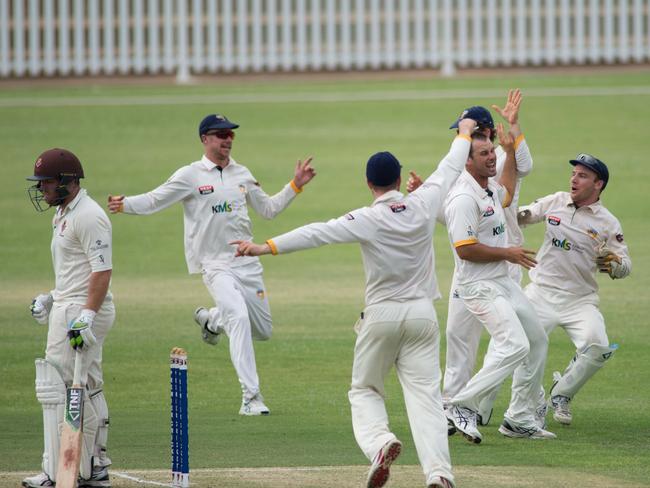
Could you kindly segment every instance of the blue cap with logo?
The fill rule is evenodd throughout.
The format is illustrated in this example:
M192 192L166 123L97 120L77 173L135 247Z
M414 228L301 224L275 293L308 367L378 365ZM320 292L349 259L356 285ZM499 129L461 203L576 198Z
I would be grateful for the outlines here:
M486 128L494 129L494 122L492 117L489 111L485 107L479 106L473 106L464 110L458 118L450 127L450 129L458 128L459 122L464 119L468 118L474 120L480 128Z
M609 176L609 172L607 167L605 163L589 154L585 153L580 153L576 158L569 161L572 166L581 165L586 167L597 174L599 178L603 181L603 185L601 189L601 193L604 190L608 182Z
M240 126L228 120L225 116L218 114L210 114L204 118L201 122L199 126L199 136L203 135L210 130L217 129L235 129Z
M395 183L400 176L401 166L396 157L389 152L384 151L376 153L369 158L366 168L366 176L368 181L374 185L379 186L387 186Z

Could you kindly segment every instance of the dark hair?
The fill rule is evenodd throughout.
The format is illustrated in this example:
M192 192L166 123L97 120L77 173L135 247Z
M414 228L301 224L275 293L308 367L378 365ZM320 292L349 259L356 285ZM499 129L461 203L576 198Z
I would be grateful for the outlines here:
M471 137L472 141L470 148L469 154L469 158L473 158L474 142L475 141L486 141L490 140L491 142L491 139L484 134L484 133L476 131L477 132L472 133Z

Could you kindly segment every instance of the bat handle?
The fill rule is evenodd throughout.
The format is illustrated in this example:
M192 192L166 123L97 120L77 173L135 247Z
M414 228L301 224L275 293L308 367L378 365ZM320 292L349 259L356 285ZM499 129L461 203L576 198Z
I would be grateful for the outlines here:
M82 351L76 349L75 356L74 372L73 379L73 386L81 386L81 375L83 363Z

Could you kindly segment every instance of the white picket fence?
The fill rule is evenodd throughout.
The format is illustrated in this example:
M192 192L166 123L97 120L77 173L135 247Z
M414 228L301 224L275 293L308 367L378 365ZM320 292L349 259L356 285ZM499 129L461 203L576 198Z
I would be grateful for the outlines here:
M437 68L450 75L456 67L473 67L619 63L644 63L650 60L650 0L0 0L0 77L23 77L178 73L180 78L203 73Z

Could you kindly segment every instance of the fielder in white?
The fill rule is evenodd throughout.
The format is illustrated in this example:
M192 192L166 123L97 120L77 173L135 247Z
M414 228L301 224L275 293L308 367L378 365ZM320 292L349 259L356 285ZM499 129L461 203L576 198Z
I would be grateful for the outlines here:
M31 314L39 324L49 324L45 359L36 359L36 395L43 408L44 448L41 474L23 479L22 486L29 488L55 486L59 452L59 431L65 408L66 386L72 384L75 354L75 349L81 348L83 362L81 383L86 386L86 398L84 403L82 452L78 488L110 487L108 468L111 462L106 453L109 420L107 404L103 393L102 350L104 341L114 322L115 310L109 288L112 271L112 236L110 220L100 206L80 187L79 180L84 177L82 165L74 154L64 149L54 148L42 153L35 162L33 175L26 179L38 182L27 190L36 210L43 211L56 206L52 224L53 230L51 249L55 278L55 288L47 293L39 295L32 301Z
M446 359L443 392L443 403L447 406L451 400L471 379L476 363L478 348L483 328L480 322L467 308L457 291L457 269L455 268L449 296L446 330ZM504 209L507 232L507 246L523 246L523 234L517 224L517 209L522 180L532 171L533 162L531 154L519 124L519 111L522 100L521 91L510 89L505 107L491 106L510 124L510 132L515 140L516 180L514 193L510 205ZM457 128L459 121L466 117L476 120L480 131L494 142L496 134L493 118L486 108L479 106L473 106L463 111L460 118L450 128ZM499 146L495 149L497 170L495 178L500 179L506 158L506 152ZM478 410L478 422L486 426L490 419L493 399L489 399L483 405L488 411ZM520 285L522 276L522 267L513 263L507 263L509 276ZM419 176L413 173L409 179L407 189L413 192L421 183ZM446 225L444 219L444 208L438 219L441 224ZM456 431L450 419L449 434L453 435Z
M454 248L456 292L467 308L490 333L492 346L486 354L482 368L450 401L447 415L457 429L471 442L481 443L482 437L477 427L478 414L489 416L495 395L504 380L514 372L511 401L499 431L508 437L553 438L553 434L538 427L533 416L542 379L539 370L546 358L548 339L520 287L509 275L507 261L528 268L535 266L534 252L516 246L509 246L507 239L507 225L504 208L508 206L515 191L516 173L514 138L499 125L497 129L501 145L506 153L506 162L498 183L494 179L496 172L496 154L492 141L484 135L473 143L466 167L445 202L445 218L451 243Z
M618 346L609 344L603 317L599 310L598 285L595 278L596 271L606 273L613 279L625 278L631 272L631 261L620 224L616 217L602 205L600 197L608 182L609 174L607 166L597 158L584 153L569 161L574 167L570 180L570 192L558 192L540 199L519 211L519 224L524 225L545 221L545 234L543 243L538 255L538 265L529 273L531 282L524 290L548 335L557 325L562 326L576 347L576 353L563 373L555 372L548 404L554 412L553 417L557 422L568 425L572 420L569 403L589 379L606 363Z
M315 175L309 159L297 163L293 179L278 193L273 196L267 195L247 168L237 163L231 156L232 145L235 137L233 130L240 127L221 115L213 114L205 117L199 125L199 136L205 152L201 159L179 169L164 183L150 192L135 196L109 196L108 207L111 213L122 212L129 214L147 215L164 209L177 202L183 204L185 256L190 273L200 273L216 305L208 310L202 307L196 309L194 317L201 329L203 341L214 346L224 332L229 338L231 360L239 378L242 390L241 415L266 415L270 413L261 395L252 340L268 340L272 333L271 315L262 275L263 270L258 258L250 257L235 260L235 250L228 242L237 239L252 239L252 227L248 212L248 205L264 218L271 219L285 209L302 189Z
M439 296L435 274L432 238L438 209L449 189L460 173L467 159L475 121L468 119L461 122L459 136L453 141L450 151L435 171L418 190L406 196L399 192L401 182L399 162L392 154L385 152L375 154L368 161L366 170L367 182L374 200L371 206L358 209L325 223L313 223L269 240L263 246L238 240L238 254L243 256L286 253L334 243L360 242L366 277L366 306L355 328L358 334L355 346L351 389L349 393L354 434L361 449L372 463L367 482L367 488L382 487L388 479L390 466L400 453L402 444L390 430L384 402L384 378L394 365L402 387L409 420L418 455L428 487L447 488L454 486L448 447L446 423L440 392L439 327L432 301Z

